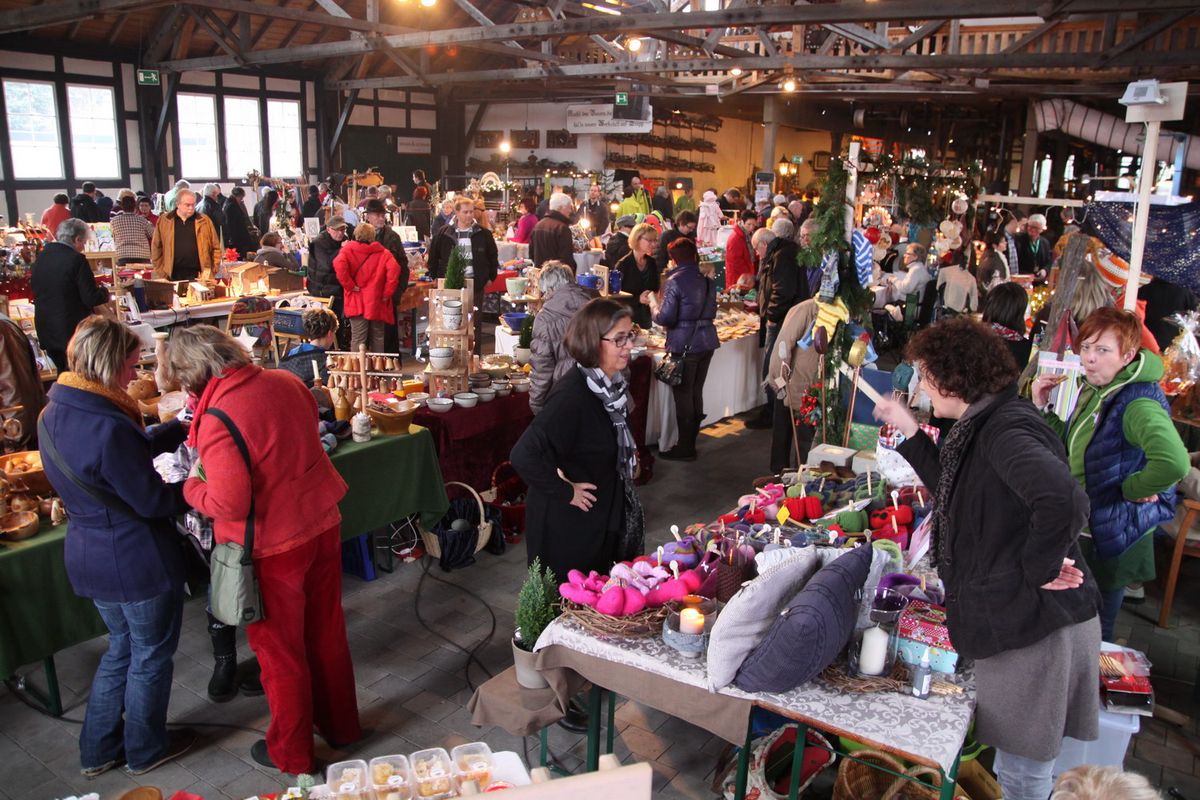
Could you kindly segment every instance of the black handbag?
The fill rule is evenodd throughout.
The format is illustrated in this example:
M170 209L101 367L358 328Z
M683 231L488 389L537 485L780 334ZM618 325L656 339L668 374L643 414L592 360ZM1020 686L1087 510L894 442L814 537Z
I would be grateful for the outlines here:
M616 560L621 561L629 561L644 553L645 544L644 527L644 511L632 480L620 475L624 496L624 510L623 519L624 525L620 535Z
M682 353L667 353L655 369L654 374L658 380L671 387L675 387L681 384L684 376L684 366L686 357L690 351L698 326L702 320L698 317L693 324L692 336ZM704 306L707 306L708 296L714 285L714 280L706 278L707 285Z

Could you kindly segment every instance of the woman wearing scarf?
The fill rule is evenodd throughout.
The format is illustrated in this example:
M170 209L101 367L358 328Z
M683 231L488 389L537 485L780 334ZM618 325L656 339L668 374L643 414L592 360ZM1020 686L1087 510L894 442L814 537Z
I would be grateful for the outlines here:
M71 521L65 544L65 563L74 592L93 601L109 632L108 649L96 667L80 737L81 773L89 779L124 764L127 772L139 776L184 753L196 739L194 731L166 728L176 646L179 640L185 579L182 553L172 517L187 511L182 484L164 484L151 462L157 454L174 451L186 436L178 421L145 430L137 404L126 392L141 354L140 341L126 326L95 315L80 323L66 349L69 366L51 389L38 436L46 475L69 510Z
M1064 736L1093 741L1098 735L1099 594L1094 580L1084 566L1078 538L1088 519L1088 497L1071 475L1062 441L1046 425L1035 408L1016 394L1018 370L1002 340L987 327L966 318L954 318L921 331L909 342L905 358L919 367L922 385L938 417L955 421L940 449L922 432L904 404L890 398L876 404L876 417L897 427L906 438L898 450L935 494L931 555L947 590L947 623L952 642L960 657L974 660L977 691L975 738L996 748L995 770L1006 800L1045 800L1052 790L1052 769Z
M537 414L512 451L511 461L528 486L526 524L528 561L538 558L563 582L571 569L606 573L614 562L641 553L641 541L621 542L626 528L627 504L634 514L641 512L632 485L637 469L636 447L627 420L630 402L623 370L627 367L633 342L631 312L627 306L605 297L589 301L574 317L565 332L566 349L578 365L556 381L541 411Z
M253 743L250 754L256 763L291 774L314 772L312 731L314 727L331 747L340 749L362 738L341 600L340 513L337 505L347 487L320 445L316 402L306 386L286 370L265 370L251 363L241 343L211 325L175 329L168 344L169 367L185 389L199 398L189 436L189 445L199 450L199 460L184 485L184 496L195 509L214 520L214 541L244 543L248 516L254 515L253 563L262 598L264 618L247 626L247 638L259 661L271 718L266 737ZM249 464L228 426L217 414L225 415L245 442Z
M1012 283L1003 283L986 292L982 308L982 322L990 326L1004 342L1019 369L1023 369L1030 361L1032 342L1027 336L1026 313L1028 302L1028 294L1020 284Z

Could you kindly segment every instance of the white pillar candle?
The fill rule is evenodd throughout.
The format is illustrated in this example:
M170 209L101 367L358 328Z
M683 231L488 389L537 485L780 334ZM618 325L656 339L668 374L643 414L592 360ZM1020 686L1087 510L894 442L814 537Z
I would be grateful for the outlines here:
M881 675L885 669L889 637L888 633L878 626L874 626L864 631L862 638L858 669L859 673L866 675Z
M704 633L705 621L705 617L698 609L692 608L686 608L681 611L679 626L680 632L686 634L699 635Z

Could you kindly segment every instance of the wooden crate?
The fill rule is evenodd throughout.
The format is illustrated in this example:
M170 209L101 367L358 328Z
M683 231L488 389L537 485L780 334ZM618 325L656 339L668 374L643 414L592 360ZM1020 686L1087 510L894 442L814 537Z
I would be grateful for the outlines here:
M451 394L468 390L474 344L474 317L473 290L469 284L463 289L445 289L444 279L440 279L436 288L429 292L429 325L427 333L430 348L448 347L453 350L454 363L450 369L436 370L431 366L426 369L431 394ZM453 329L445 322L445 301L459 301L462 305L461 324Z
M233 296L243 296L265 291L268 272L266 264L252 262L229 265L226 269L230 281L230 291Z

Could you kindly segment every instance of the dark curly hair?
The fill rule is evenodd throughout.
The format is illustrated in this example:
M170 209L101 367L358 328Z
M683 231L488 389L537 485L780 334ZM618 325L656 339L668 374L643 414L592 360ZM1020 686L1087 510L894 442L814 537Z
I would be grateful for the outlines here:
M905 351L906 360L918 364L923 377L943 394L953 396L971 404L988 395L1002 391L1012 385L1020 373L1008 348L1000 337L988 327L966 317L957 317L939 322L917 333L909 342Z

